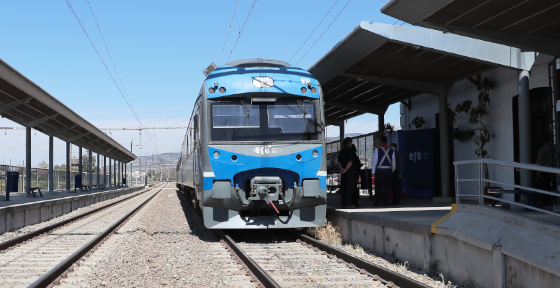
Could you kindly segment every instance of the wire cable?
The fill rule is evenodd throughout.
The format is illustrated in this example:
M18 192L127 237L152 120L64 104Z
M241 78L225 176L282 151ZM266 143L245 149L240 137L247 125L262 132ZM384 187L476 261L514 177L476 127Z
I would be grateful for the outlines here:
M315 45L322 37L331 26L337 19L339 16L345 9L352 0L349 0L341 10L331 22L329 25L323 32L319 37L307 51L300 59L296 64L296 66L300 63L302 59L306 56Z
M91 45L100 60L113 81L119 92L123 98L136 119L140 125L140 127L144 128L144 125L137 114L133 106L130 98L125 95L126 91L123 83L118 73L108 47L101 32L101 30L96 19L89 0L86 0L93 15L99 32L103 40L106 49L108 53L112 63L115 71L115 75L112 74L107 64L103 58L100 53L87 31L85 27L82 23L69 0L65 0L69 8ZM116 74L122 86L122 90L117 81ZM157 154L157 145L151 142L155 149Z
M231 18L227 34L226 35L221 52L218 63L218 67L220 65L223 54L229 35L231 31L232 23L234 19L239 3L239 0L237 0L236 5Z
M258 0L254 0L251 7L241 28L237 38L236 39L226 61L226 63L228 62L242 34L243 33L246 26L251 15Z
M310 38L315 32L322 23L330 13L335 6L338 2L340 0L336 0L335 2L328 11L315 28L303 43L297 50L293 55L288 61L289 62L293 59L300 50L307 42Z

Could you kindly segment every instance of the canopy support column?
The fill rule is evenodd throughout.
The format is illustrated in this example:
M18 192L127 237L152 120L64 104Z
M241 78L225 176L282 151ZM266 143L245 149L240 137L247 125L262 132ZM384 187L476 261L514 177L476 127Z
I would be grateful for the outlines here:
M26 148L25 179L25 188L26 196L28 197L32 197L31 190L30 191L31 185L31 146L32 148L31 141L31 127L26 127Z
M88 185L90 185L91 186L93 182L93 174L92 155L93 155L91 150L89 150L88 153Z
M71 155L70 154L70 147L71 143L70 142L66 142L66 184L66 191L70 191L71 187L71 182L70 169L71 165L70 160Z
M112 172L111 161L112 163L111 158L109 158L109 173L108 177L109 175L108 179L109 177L108 187L111 187L112 185L112 181L111 177Z
M524 70L519 72L518 77L518 110L519 140L519 159L520 163L531 164L531 107L529 81L529 72ZM527 187L532 187L532 171L524 169L520 169L520 185ZM527 196L525 195L521 195L521 201L527 201ZM524 209L514 205L513 209Z
M79 147L79 157L78 170L78 174L81 175L82 175L82 168L83 170L82 163L83 159L82 158L82 147ZM83 180L84 180L82 176L82 183L83 185Z
M100 185L100 156L98 152L97 155L97 167L96 172L97 170L96 179L96 185Z
M439 88L439 109L439 116L440 160L440 179L441 193L440 197L434 197L433 201L436 203L452 203L453 199L451 196L450 175L450 164L451 166L449 143L450 139L449 126L449 116L447 102L447 97L452 85L446 85Z
M53 161L53 136L49 136L49 157L48 176L48 191L49 193L53 193L54 191L54 180Z

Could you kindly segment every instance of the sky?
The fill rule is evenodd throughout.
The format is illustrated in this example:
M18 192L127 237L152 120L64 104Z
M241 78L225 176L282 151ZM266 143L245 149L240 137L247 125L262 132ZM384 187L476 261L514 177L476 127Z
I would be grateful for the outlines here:
M305 69L309 68L349 33L362 21L368 21L394 24L397 20L379 12L385 0L296 0L161 1L55 0L49 1L24 0L20 1L1 1L0 6L0 57L5 61L91 123L107 133L114 139L137 155L179 152L186 129L147 130L143 131L103 130L107 128L139 127L139 123L130 106L145 127L187 127L195 99L205 78L202 72L210 63L222 64L239 59L259 57L282 60ZM1 130L0 131L0 162L21 165L25 159L25 130ZM348 120L345 133L369 133L377 130L377 116L368 114ZM40 132L32 130L32 166L36 167L39 162L48 160L48 137ZM54 164L63 164L65 160L65 143L55 137ZM399 104L389 107L384 120L399 127ZM0 118L0 127L22 127L9 120ZM338 127L328 126L328 137L339 135ZM72 147L72 156L77 157L77 146ZM77 19L90 37L90 43ZM311 33L324 17L315 32Z

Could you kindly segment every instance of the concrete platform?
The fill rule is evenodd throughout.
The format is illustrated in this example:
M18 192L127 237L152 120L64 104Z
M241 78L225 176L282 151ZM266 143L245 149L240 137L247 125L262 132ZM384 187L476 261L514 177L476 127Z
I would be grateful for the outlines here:
M345 242L359 245L379 253L393 254L402 262L408 261L411 266L427 271L429 266L437 262L437 269L456 283L466 280L475 280L479 287L505 287L508 281L515 281L517 287L560 287L560 217L533 211L507 210L495 207L463 204L446 205L433 203L431 199L402 199L400 207L373 207L373 200L366 195L362 195L359 209L340 209L340 196L330 193L328 197L327 219L341 229L341 233Z
M138 191L145 187L141 186L139 187L118 187L105 190L98 190L74 193L64 192L55 192L51 194L44 194L44 197L37 196L36 198L23 195L15 196L10 196L10 201L0 200L0 234L27 226L46 221L71 212L79 208L88 206L103 201Z

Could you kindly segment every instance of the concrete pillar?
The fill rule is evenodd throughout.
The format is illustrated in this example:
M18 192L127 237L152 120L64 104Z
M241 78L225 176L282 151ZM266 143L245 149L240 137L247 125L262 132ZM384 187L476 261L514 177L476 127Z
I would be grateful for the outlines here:
M113 177L115 182L115 187L118 186L119 186L119 182L117 180L117 176L119 175L117 169L118 171L117 167L118 168L117 164L117 160L114 160L113 163L113 168L115 169L115 173L113 173Z
M128 178L127 175L127 170L126 163L123 164L124 168L124 177L127 178ZM128 180L126 184L128 186L129 185Z
M378 117L378 129L379 133L376 133L374 139L374 147L380 147L381 145L380 137L384 136L385 135L384 130L385 123L384 118L384 114L379 114Z
M112 183L111 178L112 171L111 162L111 158L109 158L109 173L108 177L109 175L108 179L109 177L108 187L111 187Z
M32 197L31 190L30 192L31 182L31 129L30 127L26 127L26 156L25 179L25 188L26 196L28 197Z
M531 164L531 112L531 108L529 84L529 71L519 71L518 86L518 112L519 134L519 149L520 163ZM531 170L521 169L520 174L520 183L522 186L531 187Z
M49 136L49 153L48 180L48 191L49 193L53 193L54 189L54 184L53 157L53 136Z
M66 191L70 191L71 187L70 170L71 165L70 161L71 157L70 152L70 147L71 143L70 142L66 142L66 186L65 184Z
M92 155L92 151L90 150L88 150L88 179L89 185L92 185L93 181L93 176Z
M113 160L113 170L114 168L113 179L114 185L117 186L117 171L116 160Z
M123 164L123 163L119 161L119 173L120 177L119 178L119 182L121 186L123 185L123 181L122 181L124 173Z
M106 174L107 167L106 163L107 157L105 156L103 156L104 160L103 165L103 184L108 187L106 181L107 183L107 172Z
M82 175L82 147L79 147L79 156L78 160L79 158L78 169L78 174L81 175ZM82 177L82 184L84 180Z
M97 171L96 181L96 185L99 185L100 183L100 156L98 152L97 154L97 167L96 171Z
M385 132L384 129L385 123L384 118L384 114L379 114L378 117L378 130L384 133Z
M339 134L340 141L340 150L342 150L343 146L343 142L345 134L345 124L344 120L340 121L342 122L340 126L339 127L340 136Z
M121 180L121 173L122 173L121 169L121 165L120 161L117 161L117 168L118 172L117 177L117 181L119 184L120 187L122 183Z
M449 147L449 126L448 128L449 118L447 104L447 95L450 89L442 89L439 96L439 120L440 132L439 130L440 138L440 175L441 179L440 183L441 187L441 198L434 199L435 202L450 202L451 191L450 188L450 171L448 168L450 164L450 160L449 155L450 152Z

